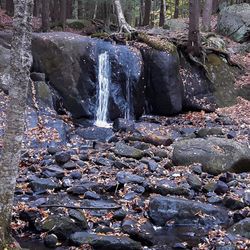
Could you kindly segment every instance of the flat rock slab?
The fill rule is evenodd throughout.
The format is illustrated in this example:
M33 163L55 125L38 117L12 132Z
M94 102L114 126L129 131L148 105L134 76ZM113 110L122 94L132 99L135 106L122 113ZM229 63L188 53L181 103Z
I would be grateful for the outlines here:
M78 246L84 244L89 244L94 248L92 249L105 250L134 250L138 250L142 249L141 245L140 243L133 240L128 237L124 237L106 236L102 235L92 234L85 232L77 232L73 234L72 234L70 238L70 239L73 244Z
M174 220L176 224L183 224L187 223L205 225L205 227L211 227L214 225L226 225L228 222L228 214L226 210L209 204L192 201L181 198L175 197L170 197L156 196L151 199L149 205L149 216L155 225L162 226L166 225L167 222Z
M127 157L129 158L140 159L144 156L144 152L143 151L127 145L124 143L118 142L120 143L116 143L114 150L113 150L116 155L121 156Z
M216 175L225 172L229 171L234 172L245 172L250 171L250 149L245 145L232 140L221 138L214 138L212 137L207 139L202 139L198 138L178 141L173 144L174 149L173 154L173 163L176 165L189 165L195 163L201 163L203 166L203 171Z
M239 236L245 237L249 239L250 239L250 218L246 218L242 220L235 224L231 227L230 228L228 231L228 232L236 235L241 235Z
M114 136L114 131L113 133L112 129L108 128L92 127L88 127L90 128L83 128L77 129L76 133L80 136L87 140L95 140L103 142L105 142L107 141Z

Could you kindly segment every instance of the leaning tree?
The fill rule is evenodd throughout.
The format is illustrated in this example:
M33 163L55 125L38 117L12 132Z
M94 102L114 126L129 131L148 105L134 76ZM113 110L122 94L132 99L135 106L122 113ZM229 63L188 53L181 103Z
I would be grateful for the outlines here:
M22 144L22 140L24 131L24 117L28 84L29 80L29 72L32 60L31 53L32 20L33 4L33 0L14 0L13 38L11 44L10 76L9 89L9 101L6 113L5 130L3 140L3 149L1 153L0 170L0 249L9 249L8 244L13 241L10 236L10 225L16 179L18 172L18 167L20 159L20 152Z

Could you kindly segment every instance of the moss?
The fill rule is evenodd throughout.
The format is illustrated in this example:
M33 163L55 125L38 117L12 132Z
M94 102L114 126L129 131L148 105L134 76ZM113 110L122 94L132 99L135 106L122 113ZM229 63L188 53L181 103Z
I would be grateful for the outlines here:
M98 38L102 39L109 38L109 34L105 32L98 32L91 35L92 38Z
M209 54L208 56L207 54L206 66L209 79L211 79L213 86L214 91L215 89L214 95L216 98L216 102L219 107L231 106L232 105L236 103L236 92L234 86L234 68L227 64L228 63L224 61L224 59L219 56L215 54Z
M89 20L81 19L77 20L79 19L67 19L66 25L67 23L68 27L75 29L82 29L89 26L90 24L91 26L91 22Z
M169 53L177 53L177 50L175 45L164 39L165 40L160 40L159 38L155 38L147 35L144 33L139 33L138 36L139 41L140 41L148 45L148 46L157 50L163 51Z

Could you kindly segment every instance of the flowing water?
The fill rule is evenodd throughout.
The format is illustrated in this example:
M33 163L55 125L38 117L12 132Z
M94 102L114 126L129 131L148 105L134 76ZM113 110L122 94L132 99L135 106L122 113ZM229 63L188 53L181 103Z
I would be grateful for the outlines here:
M126 96L127 106L125 112L125 119L129 120L133 120L134 116L133 118L133 110L132 99L132 95L130 76L130 72L128 64L127 66L127 71L128 73L126 83Z
M108 122L108 108L109 98L110 78L110 65L108 52L105 52L99 55L98 83L99 87L98 94L98 106L96 116L96 120L95 125L99 127L110 127L110 125Z

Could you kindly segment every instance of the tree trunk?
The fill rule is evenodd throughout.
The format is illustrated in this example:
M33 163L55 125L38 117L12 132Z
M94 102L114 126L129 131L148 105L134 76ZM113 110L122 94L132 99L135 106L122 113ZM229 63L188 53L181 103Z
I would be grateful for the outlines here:
M120 32L121 32L125 31L123 32L132 33L130 32L136 30L130 26L126 21L124 15L121 5L120 0L113 0L114 2L114 3L116 10Z
M143 24L144 16L145 8L144 10L145 5L144 4L144 0L140 0L140 20L139 25L142 26Z
M188 45L188 52L195 56L199 56L201 52L201 41L199 27L200 6L200 0L190 0L189 3L189 26Z
M1 7L2 9L6 9L6 0L1 0Z
M166 5L166 0L161 0L160 12L159 25L160 27L164 26L165 22Z
M10 238L10 225L16 179L18 172L18 167L20 159L20 153L24 129L24 115L26 107L27 88L28 86L30 69L32 60L31 51L32 22L33 4L33 0L14 0L15 6L15 12L13 24L13 36L11 44L10 78L9 96L10 100L7 108L6 115L5 130L3 140L3 147L0 164L0 241L0 249L10 249L6 244Z
M64 31L66 24L66 15L67 9L66 11L67 4L66 0L60 0L60 23Z
M84 17L84 1L82 0L78 0L78 17L79 19L83 19Z
M49 31L49 20L50 6L50 2L47 0L42 0L42 31L45 32Z
M7 0L6 3L6 12L9 16L13 16L14 14L14 7L13 0Z
M73 0L72 3L72 18L74 19L78 19L78 0Z
M206 0L204 5L202 21L202 30L206 32L211 31L211 17L212 13L213 3L211 0Z
M151 0L145 0L145 11L144 15L143 26L148 26L150 22L151 5L151 2L152 4Z
M179 0L175 0L175 6L174 17L176 20L179 16ZM213 0L209 0L211 1Z

